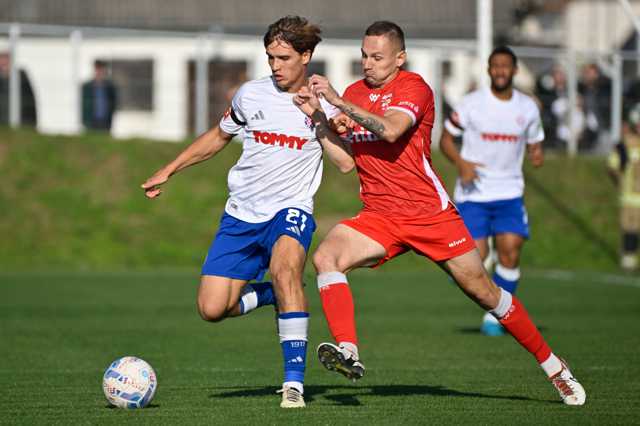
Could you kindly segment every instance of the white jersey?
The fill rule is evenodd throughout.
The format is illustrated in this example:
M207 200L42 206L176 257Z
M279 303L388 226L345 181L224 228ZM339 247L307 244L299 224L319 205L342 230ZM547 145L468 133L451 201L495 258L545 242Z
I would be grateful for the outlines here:
M455 202L473 201L478 203L516 198L524 195L524 180L522 170L522 166L526 145L543 142L544 134L537 105L530 97L515 89L510 100L504 101L496 98L488 87L466 95L445 122L446 129L454 136L464 136L460 155L465 160L481 164L476 170L478 177L471 185L462 186L460 179L457 180L454 195Z
M268 221L280 210L287 207L299 208L311 214L313 210L313 197L320 185L322 174L322 148L316 137L312 120L296 107L293 101L293 94L280 91L270 76L247 82L239 88L219 125L225 133L241 135L243 142L243 152L237 163L230 170L228 176L229 197L224 210L229 214L245 222L256 223ZM328 111L329 105L323 102L323 108Z

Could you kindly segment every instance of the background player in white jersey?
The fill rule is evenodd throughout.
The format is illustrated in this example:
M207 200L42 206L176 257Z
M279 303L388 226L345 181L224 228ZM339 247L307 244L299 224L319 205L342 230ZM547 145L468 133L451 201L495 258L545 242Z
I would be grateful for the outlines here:
M319 141L315 133L323 128L324 122L309 118L294 102L295 93L306 84L306 69L316 45L321 41L319 28L301 17L287 16L270 25L264 37L264 44L272 76L247 82L238 90L220 123L199 137L174 160L158 171L142 185L147 197L154 198L161 194L160 187L176 172L212 157L226 146L236 134L243 137L243 153L228 175L229 196L218 230L204 261L196 305L202 318L213 322L248 313L256 307L278 303L278 330L284 358L284 378L281 408L304 407L303 389L308 323L307 301L303 290L302 275L307 252L316 226L312 215L314 195L321 181L323 147L333 162L344 170L352 169L352 159L344 150L336 148L326 137ZM259 280L268 268L273 282L247 284L252 280Z
M519 263L521 250L525 239L529 238L528 218L523 199L524 181L522 170L523 157L526 149L533 166L538 167L543 164L542 143L544 136L538 107L532 98L513 88L513 78L517 71L517 58L510 48L503 46L495 48L489 58L488 72L491 79L491 87L477 90L465 96L446 121L440 144L443 153L457 167L459 174L454 193L454 199L461 214L474 239L483 259L489 255L488 238L494 237L498 260L493 275L494 282L511 293L515 292L520 276ZM504 329L492 315L485 314L480 331L488 335L504 335ZM462 136L462 145L459 153L454 143L454 136Z

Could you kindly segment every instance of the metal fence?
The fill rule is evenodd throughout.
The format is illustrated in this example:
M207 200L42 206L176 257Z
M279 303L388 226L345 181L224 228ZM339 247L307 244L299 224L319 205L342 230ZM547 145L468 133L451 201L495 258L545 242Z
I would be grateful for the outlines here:
M4 52L6 66L0 66L0 81L4 81L1 110L8 112L1 119L13 127L33 123L40 132L77 134L86 130L83 85L92 78L95 61L106 61L109 76L117 89L117 107L111 132L117 137L141 136L160 139L178 140L203 131L217 120L238 85L245 80L269 74L260 37L225 34L220 29L207 33L167 32L37 25L0 24L0 52ZM637 73L624 71L639 60L636 52L593 52L535 48L521 46L515 48L521 64L517 85L538 98L547 132L547 146L575 155L579 152L605 153L621 138L623 117L624 93L635 87ZM444 111L475 85L487 67L476 60L476 40L409 40L408 45L409 69L421 73L436 92L438 120L434 134L434 143L438 140ZM339 90L358 77L360 40L325 40L314 55L313 70L328 74ZM589 69L599 74L596 81L587 81ZM627 102L640 102L640 82L637 99L630 96ZM25 81L30 80L31 96ZM29 109L36 111L31 118Z

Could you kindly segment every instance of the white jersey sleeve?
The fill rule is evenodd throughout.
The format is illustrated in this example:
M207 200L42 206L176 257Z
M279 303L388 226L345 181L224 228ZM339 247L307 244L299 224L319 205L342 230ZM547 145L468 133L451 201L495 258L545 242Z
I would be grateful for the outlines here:
M327 102L324 98L320 98L319 100L322 108L328 120L336 116L341 112L338 108L331 104Z
M461 136L464 132L468 124L469 118L469 105L470 101L469 96L465 96L450 114L445 121L445 127L450 134L457 137Z
M545 136L541 118L540 113L536 105L534 103L532 110L531 118L528 126L526 130L526 138L527 144L533 144L541 142L544 140Z
M225 112L218 126L225 132L232 135L239 134L243 128L247 123L244 112L242 108L242 98L246 90L246 84L238 89L232 100L231 105Z

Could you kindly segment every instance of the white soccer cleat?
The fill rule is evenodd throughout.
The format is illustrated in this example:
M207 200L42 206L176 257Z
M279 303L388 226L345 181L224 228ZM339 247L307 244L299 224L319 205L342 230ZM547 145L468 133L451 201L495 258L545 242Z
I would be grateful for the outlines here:
M322 343L317 347L317 352L319 360L328 371L335 371L343 375L354 382L363 377L365 371L365 367L359 360L355 358L353 353L343 348L330 343Z
M282 400L280 406L282 408L302 408L306 406L304 400L303 394L294 387L284 386L283 388L277 391L277 393L282 393Z
M549 378L552 383L558 392L565 405L583 405L586 400L586 393L583 387L573 376L567 364L561 359L562 367L560 372Z

